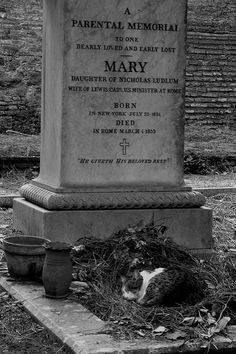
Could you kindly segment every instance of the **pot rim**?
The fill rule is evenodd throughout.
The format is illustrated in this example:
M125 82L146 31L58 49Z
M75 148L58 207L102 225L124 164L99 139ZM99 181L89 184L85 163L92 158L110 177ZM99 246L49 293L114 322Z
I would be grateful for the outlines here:
M50 250L63 251L69 251L71 250L73 246L70 244L66 242L56 241L48 241L44 243L43 246L46 250Z
M2 242L4 248L4 243L5 245L6 246L13 246L20 247L33 248L42 247L44 243L49 241L48 239L40 237L34 236L23 235L21 236L8 236L4 238ZM22 239L24 238L26 242L31 239L32 242L33 238L35 240L40 240L43 242L38 244L22 243L17 243L17 238L18 239L22 238L20 239ZM16 242L10 242L14 240L16 241Z

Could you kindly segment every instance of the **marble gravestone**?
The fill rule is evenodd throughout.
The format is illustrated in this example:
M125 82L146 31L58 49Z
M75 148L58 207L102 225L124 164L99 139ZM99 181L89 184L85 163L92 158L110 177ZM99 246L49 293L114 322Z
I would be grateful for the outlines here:
M141 221L148 223L152 221L169 226L167 234L177 242L190 248L212 248L211 225L211 210L204 207L205 198L184 184L183 168L184 136L185 43L186 27L186 0L44 0L42 112L41 163L39 177L21 189L23 198L15 200L14 207L15 227L28 234L39 235L51 239L73 242L82 236L109 237L113 232Z

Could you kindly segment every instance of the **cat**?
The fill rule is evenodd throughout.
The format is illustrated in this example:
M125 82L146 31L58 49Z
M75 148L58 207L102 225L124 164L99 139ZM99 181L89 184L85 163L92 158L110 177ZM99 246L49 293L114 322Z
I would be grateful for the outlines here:
M124 277L121 277L122 285L122 293L123 297L127 300L134 300L139 304L144 306L163 305L174 305L177 301L181 301L184 296L184 290L183 290L187 274L184 270L177 268L157 268L151 271L145 270L140 272L136 270Z

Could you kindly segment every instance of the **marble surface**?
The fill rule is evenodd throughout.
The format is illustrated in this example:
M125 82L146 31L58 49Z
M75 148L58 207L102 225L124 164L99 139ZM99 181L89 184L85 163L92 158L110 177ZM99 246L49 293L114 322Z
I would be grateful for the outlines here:
M148 189L154 187L183 187L183 167L184 123L183 119L185 74L185 29L186 0L106 0L56 1L45 1L44 15L45 19L44 33L42 141L41 156L41 171L37 181L53 188L100 188L101 190L123 188L133 190L142 186Z

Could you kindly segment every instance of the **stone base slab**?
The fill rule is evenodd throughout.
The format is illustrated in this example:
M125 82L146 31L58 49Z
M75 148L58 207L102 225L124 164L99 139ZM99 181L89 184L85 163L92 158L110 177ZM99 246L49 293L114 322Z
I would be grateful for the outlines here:
M212 210L206 207L196 208L147 209L115 210L66 210L50 211L26 201L22 198L18 198L14 200L14 225L15 229L23 231L26 235L34 235L43 237L53 240L67 241L73 244L81 237L88 236L93 236L97 238L104 239L109 238L113 233L130 226L136 226L141 220L146 224L154 221L156 225L164 225L168 227L166 235L179 244L188 248L195 249L211 248L213 246L212 231Z

